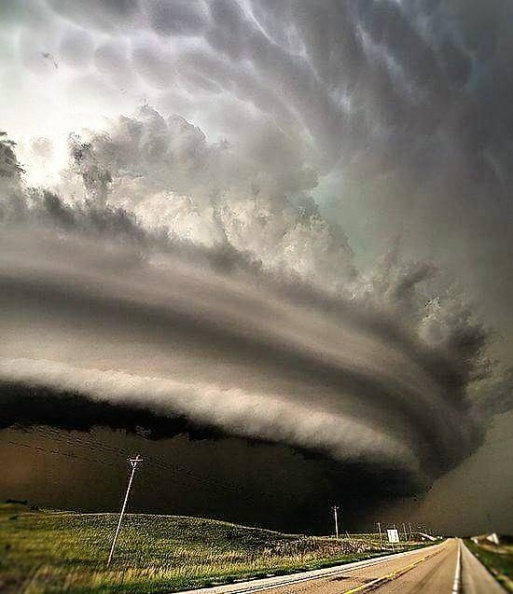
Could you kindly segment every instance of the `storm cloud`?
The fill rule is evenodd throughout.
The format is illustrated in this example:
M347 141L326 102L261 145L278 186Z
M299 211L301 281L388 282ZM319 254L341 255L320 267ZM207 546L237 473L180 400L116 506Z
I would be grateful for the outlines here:
M139 409L163 417L188 419L194 424L250 439L281 443L324 454L344 464L362 460L401 472L406 491L428 485L439 473L453 466L479 443L480 435L466 390L484 345L482 333L477 331L472 348L469 332L476 332L467 324L450 329L438 326L452 337L467 330L466 348L459 350L456 344L430 346L398 319L396 310L380 310L365 298L360 301L329 297L304 284L288 284L281 273L277 279L249 265L220 269L194 251L139 248L139 258L134 258L133 244L49 226L30 222L2 235L2 324L4 332L0 370L4 382L34 387L34 408L28 417L23 412L24 400L17 404L5 391L6 417L30 424L45 423L71 427L76 409L59 407L66 420L33 415L41 388L45 401L53 391L57 403L62 392L81 395L85 399ZM402 278L388 298L399 306L402 296L425 277L422 269ZM112 424L108 414L102 422L101 413L97 423Z
M509 351L513 334L510 312L513 288L509 272L512 245L511 178L512 98L511 7L507 1L374 0L305 2L300 0L116 1L22 0L0 8L1 124L19 144L2 144L0 176L1 379L5 425L49 424L70 429L102 424L160 438L186 432L270 442L321 454L345 468L357 463L362 473L397 472L397 492L419 492L478 448L492 416L510 409Z

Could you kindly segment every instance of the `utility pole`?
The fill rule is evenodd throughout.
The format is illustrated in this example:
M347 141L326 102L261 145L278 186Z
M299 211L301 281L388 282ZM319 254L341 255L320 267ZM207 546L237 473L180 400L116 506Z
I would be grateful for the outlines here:
M117 526L111 547L107 563L107 567L111 564L117 539L118 538L122 522L123 516L125 512L132 484L137 467L144 459L138 454L134 457L127 458L131 467L131 471L129 480L125 496L121 510Z
M335 536L338 540L339 536L338 515L339 506L332 506L332 509L334 516Z
M382 547L382 535L381 522L378 521L377 524L378 529L379 533L380 541L380 550Z

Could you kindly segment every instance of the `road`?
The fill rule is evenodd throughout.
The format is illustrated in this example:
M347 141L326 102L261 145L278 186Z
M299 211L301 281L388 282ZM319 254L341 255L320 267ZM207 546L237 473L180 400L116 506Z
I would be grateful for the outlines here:
M443 543L415 551L362 562L358 562L339 567L307 572L290 576L283 576L213 588L203 591L209 594L250 594L254 592L261 592L267 594L358 594L372 591L383 594L505 594L503 590L488 573L480 563L457 539L449 539Z

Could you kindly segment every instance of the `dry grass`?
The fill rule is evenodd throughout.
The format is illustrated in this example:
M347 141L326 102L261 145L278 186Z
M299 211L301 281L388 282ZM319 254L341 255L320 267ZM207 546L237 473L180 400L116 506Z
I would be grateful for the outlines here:
M106 568L106 561L117 518L116 514L82 514L58 512L32 512L21 506L3 505L0 509L0 592L31 594L69 592L75 594L89 592L116 592L144 594L168 592L229 582L236 580L328 566L384 553L375 535L363 535L337 540L327 537L308 537L300 535L288 535L261 529L243 527L224 522L179 516L127 515L119 539L115 560L110 568Z

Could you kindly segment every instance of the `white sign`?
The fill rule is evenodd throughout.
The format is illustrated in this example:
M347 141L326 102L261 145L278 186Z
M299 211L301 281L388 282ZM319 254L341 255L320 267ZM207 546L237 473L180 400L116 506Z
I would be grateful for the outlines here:
M398 543L400 542L398 530L396 529L388 529L387 531L389 543Z

